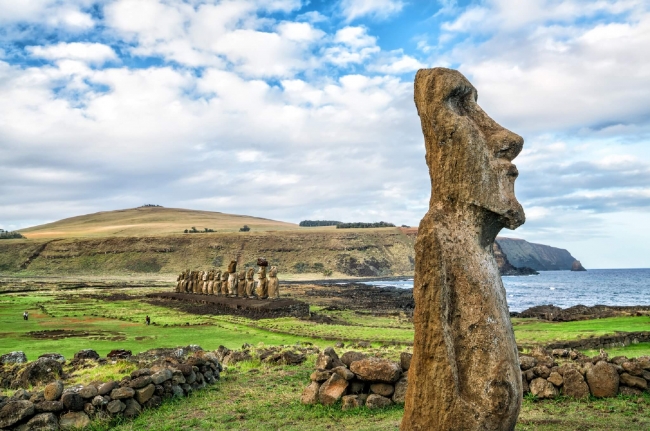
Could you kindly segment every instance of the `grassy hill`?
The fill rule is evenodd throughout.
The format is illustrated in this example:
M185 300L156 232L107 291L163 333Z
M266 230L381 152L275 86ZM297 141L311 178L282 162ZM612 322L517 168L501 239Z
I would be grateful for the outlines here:
M140 207L138 208L101 212L73 217L42 225L19 230L27 239L37 239L126 236L132 237L180 234L186 229L193 227L201 231L207 228L220 232L236 232L246 224L254 231L298 229L296 224L255 217L214 212L160 207Z

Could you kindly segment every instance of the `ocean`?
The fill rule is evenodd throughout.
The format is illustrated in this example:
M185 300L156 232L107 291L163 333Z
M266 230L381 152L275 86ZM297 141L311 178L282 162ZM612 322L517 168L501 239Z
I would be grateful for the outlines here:
M599 304L604 305L630 306L637 305L650 305L650 269L592 269L585 272L559 271L540 271L540 275L532 276L508 276L502 277L507 294L507 298L510 311L519 312L534 306L551 304L563 308L574 306L580 304L590 306ZM380 287L393 286L400 288L413 288L413 278L400 280L368 281L363 283Z

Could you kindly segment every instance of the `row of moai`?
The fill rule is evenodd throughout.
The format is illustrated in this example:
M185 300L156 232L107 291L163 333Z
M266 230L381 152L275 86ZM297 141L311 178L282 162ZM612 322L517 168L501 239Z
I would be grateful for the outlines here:
M207 271L197 271L187 270L182 272L178 277L175 292L234 297L268 299L274 299L279 298L279 283L276 266L271 267L267 278L267 271L268 262L264 259L258 259L259 269L257 273L257 280L255 280L255 268L247 268L237 272L237 262L232 260L226 271L212 269Z

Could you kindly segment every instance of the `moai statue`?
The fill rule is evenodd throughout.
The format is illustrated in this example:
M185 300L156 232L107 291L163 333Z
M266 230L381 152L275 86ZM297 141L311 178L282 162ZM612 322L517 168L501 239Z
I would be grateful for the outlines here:
M183 273L182 273L178 275L177 280L175 287L175 292L178 293L181 291L182 280L183 278Z
M268 295L270 299L276 299L280 297L279 292L279 281L277 275L277 266L272 266L270 270L268 279L267 284Z
M187 292L190 293L194 293L194 271L190 271L188 275L188 283Z
M228 281L228 295L232 297L237 296L238 275L237 272L237 262L233 260L230 263L228 269L229 274Z
M228 294L228 288L229 272L225 270L222 274L221 279L221 295L223 296L227 296Z
M514 431L522 400L522 384L517 350L506 301L506 295L492 250L495 237L503 227L514 229L525 222L524 210L514 195L514 182L519 172L511 162L522 149L523 139L496 123L477 104L477 91L465 77L455 70L437 68L418 71L415 80L415 101L425 139L426 159L431 179L431 195L428 212L421 221L415 246L414 317L415 335L401 430Z
M208 271L208 276L207 293L208 295L212 295L213 294L214 280L214 270L212 269Z
M255 295L255 286L254 275L255 273L254 268L248 268L246 272L246 296L249 298L253 298Z
M202 280L202 294L208 294L208 271L203 271Z
M184 293L187 291L187 277L188 271L183 271L181 280L179 292Z
M244 269L240 271L239 272L238 276L238 280L237 295L240 297L247 297L246 290L246 270Z
M194 280L194 286L193 293L197 294L200 293L200 287L201 275L200 271L195 271Z
M214 280L213 293L218 296L222 295L221 294L221 272L220 270L216 270L214 276Z
M266 273L266 266L260 266L258 272L258 277L256 289L256 293L259 299L264 299L268 298L268 293Z

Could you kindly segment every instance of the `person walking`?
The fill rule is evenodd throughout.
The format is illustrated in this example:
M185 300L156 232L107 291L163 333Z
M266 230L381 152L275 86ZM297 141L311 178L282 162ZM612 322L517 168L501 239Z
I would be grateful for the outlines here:
M146 319L146 324L147 326L150 325L150 318L147 314L145 321Z
M25 311L23 314L24 321L25 320L27 321L28 319L28 315L29 317L28 311Z

